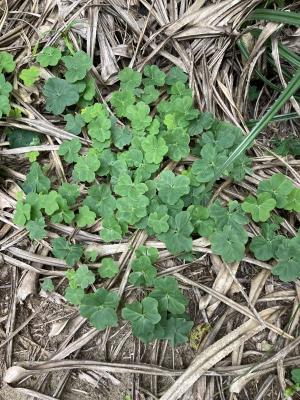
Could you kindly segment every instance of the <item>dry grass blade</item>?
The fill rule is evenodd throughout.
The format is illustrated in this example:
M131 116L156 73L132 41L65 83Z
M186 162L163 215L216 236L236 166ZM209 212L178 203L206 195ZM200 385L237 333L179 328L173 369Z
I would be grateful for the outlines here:
M204 350L197 356L189 367L167 391L161 398L161 400L175 400L182 396L204 373L206 371L229 354L235 349L255 335L265 329L256 322L252 320L245 323ZM260 315L270 323L274 322L278 316L280 311L278 308L271 308L261 312Z

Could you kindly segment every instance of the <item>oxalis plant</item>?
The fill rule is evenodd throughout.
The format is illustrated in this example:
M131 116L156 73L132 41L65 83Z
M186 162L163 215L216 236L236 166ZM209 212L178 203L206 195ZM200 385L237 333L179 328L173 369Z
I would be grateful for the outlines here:
M96 101L95 83L90 73L92 62L83 50L63 55L60 49L49 46L36 56L36 65L22 70L19 76L26 87L39 83L42 68L48 68L53 76L45 81L42 91L47 112L60 118L65 124L64 129L70 133L70 138L60 145L58 153L64 161L67 182L61 183L48 173L47 165L38 163L38 152L30 156L31 165L18 200L14 217L14 223L27 229L32 240L42 240L47 236L46 227L48 222L69 224L76 229L88 229L100 220L100 238L104 243L118 242L131 235L134 230L145 230L149 236L163 242L170 253L182 259L190 259L193 252L193 240L203 236L210 241L213 254L219 255L225 263L241 261L245 257L246 247L260 261L274 260L272 272L285 282L300 277L300 235L290 238L280 235L281 212L300 212L300 190L284 175L276 174L260 183L256 195L249 195L242 202L230 201L226 204L213 199L214 182L224 178L237 182L243 180L246 174L251 174L251 160L243 153L224 169L228 159L243 141L243 131L227 122L218 120L210 113L195 109L187 75L177 67L164 71L155 65L147 65L142 73L126 67L119 74L119 86L110 96L106 105ZM173 346L186 342L193 324L186 313L188 302L174 277L158 277L156 265L159 259L158 249L141 246L136 250L128 281L134 287L143 289L144 297L139 301L123 305L119 314L120 299L115 291L105 289L89 290L95 282L103 283L119 276L119 264L112 258L102 258L95 252L86 253L84 246L61 236L52 241L52 255L65 261L69 268L66 274L69 283L64 294L68 302L79 306L80 312L95 327L100 330L118 325L118 317L130 321L133 334L145 343L155 339L167 339ZM12 88L3 74L12 72L15 66L12 58L7 52L0 52L1 89L0 108L2 115L11 115L9 96ZM246 228L251 221L259 226L260 234L251 238ZM43 283L44 289L51 291L55 287L50 279L46 278ZM92 272L86 264L99 261L97 273ZM10 132L10 140L16 141L15 132ZM30 143L39 140L30 136Z

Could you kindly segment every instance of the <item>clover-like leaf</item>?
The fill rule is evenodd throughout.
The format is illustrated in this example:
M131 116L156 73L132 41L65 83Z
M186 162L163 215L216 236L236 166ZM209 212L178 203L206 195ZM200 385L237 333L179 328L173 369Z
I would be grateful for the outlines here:
M83 288L78 287L67 287L65 291L64 295L67 301L74 305L80 305L85 293Z
M42 67L55 66L57 65L60 60L62 55L60 50L61 49L49 46L43 49L41 53L38 54L36 59L40 64Z
M179 81L185 83L187 82L188 78L187 74L185 74L183 70L178 67L172 67L168 73L166 77L165 81L167 85L172 85Z
M157 207L156 211L153 212L149 214L148 219L147 225L153 230L155 234L159 234L167 232L169 230L169 226L168 222L169 220L169 216L167 213L167 207L161 206Z
M163 86L165 82L166 76L166 74L162 71L155 65L146 65L144 69L143 73L145 77L143 80L144 85L146 85Z
M137 104L133 105L129 105L126 110L126 115L125 115L131 122L132 128L138 131L142 131L151 124L152 119L150 115L150 109L148 105L143 102L138 102Z
M79 152L81 148L81 144L79 140L80 139L73 139L71 140L67 140L62 143L59 147L59 149L58 154L64 157L64 160L68 163L72 163L77 161L79 157Z
M119 267L116 261L115 261L111 258L106 258L102 259L100 267L98 268L98 272L101 278L112 278L117 275L117 274L119 271Z
M86 182L90 183L94 181L95 179L95 172L99 169L100 165L100 162L98 156L94 153L90 151L87 154L82 156L78 157L77 161L74 167L73 174L74 179L81 182Z
M9 53L5 51L0 51L0 73L5 72L10 73L14 71L16 65L14 59L13 61L13 56Z
M133 105L135 101L135 97L133 91L131 90L121 90L113 92L113 93L110 99L110 102L114 108L118 117L122 117L126 116L126 111L128 107L128 106Z
M80 114L74 115L72 114L68 114L64 116L65 123L66 122L67 122L65 128L68 132L75 134L73 135L78 135L80 134L82 129L85 125L85 123L83 119Z
M116 201L114 197L111 192L110 186L106 184L95 184L89 188L87 197L84 200L84 205L86 205L100 217L106 217L111 216L116 208Z
M277 229L277 225L265 223L262 227L262 235L253 237L250 244L250 249L254 254L256 259L263 261L267 261L275 257L276 251L282 244L285 238L283 236L274 234L276 229Z
M13 220L14 223L20 226L25 226L26 222L30 220L31 212L31 208L30 204L26 203L25 204L22 200L18 200L17 204L16 205L16 209Z
M142 147L144 151L145 155L145 160L149 163L159 164L163 159L165 154L168 152L168 146L167 146L165 141L162 137L158 137L154 135L150 135L142 141Z
M62 57L62 59L67 69L65 76L67 80L68 81L72 83L84 79L87 73L91 68L92 66L92 62L89 56L84 52L80 50L80 51L77 52L70 56L66 56Z
M284 208L288 201L287 199L290 194L293 190L293 183L284 175L279 173L278 174L274 174L271 178L260 182L258 188L258 193L267 192L271 194L274 199L275 197L276 203L277 208Z
M8 115L11 109L10 103L9 99L7 95L0 95L0 117L1 119L3 115Z
M145 196L141 194L132 194L128 197L124 197L117 199L117 218L121 221L131 225L133 225L139 221L147 215L147 207L149 204L149 199Z
M115 193L116 193L121 196L134 196L138 195L143 194L148 190L147 185L143 183L134 183L129 175L125 174L127 175L121 175L118 179L116 184L114 188Z
M0 96L4 96L8 97L8 96L12 90L12 85L8 82L5 79L4 73L3 75L1 72L0 77Z
M128 67L125 68L119 72L118 76L120 80L122 89L134 89L140 86L142 80L142 76L140 72L134 70Z
M138 258L142 256L146 256L150 259L151 263L155 263L159 258L159 254L157 249L153 247L149 247L142 245L140 246L139 246L135 252L136 257Z
M132 263L131 267L133 272L131 272L128 279L130 283L137 287L142 286L151 286L156 278L157 272L156 268L153 266L151 261L149 257L145 255L143 255L136 258Z
M74 212L70 209L67 200L60 195L56 197L56 199L59 209L56 211L54 213L51 217L51 222L56 223L60 223L64 221L66 224L70 224L73 220L75 216Z
M78 262L83 254L83 249L81 245L77 244L70 244L65 238L61 237L57 238L52 241L52 252L54 256L60 259L65 260L68 266L72 267L73 266Z
M38 218L40 219L34 220L30 220L26 225L26 227L29 232L29 236L31 239L40 240L46 237L47 235L45 228L46 225L43 217Z
M66 274L69 281L70 286L76 288L74 287L78 287L84 289L88 288L89 286L95 282L95 274L91 271L89 270L88 266L84 265L81 265L76 271L72 270L68 270Z
M69 206L73 206L76 202L76 201L80 194L79 186L75 184L64 182L58 189L58 193L66 200Z
M103 219L102 224L102 228L100 234L102 240L106 242L109 242L121 240L123 236L123 232L122 227L118 222L114 216L108 216Z
M22 81L23 81L25 86L31 87L39 78L40 74L40 70L39 68L35 66L31 66L30 68L22 70L19 76Z
M270 216L271 211L276 207L276 200L272 198L271 194L267 192L258 194L257 198L251 195L247 197L241 206L244 211L250 213L252 217L255 222L265 222Z
M30 170L26 177L26 179L22 187L25 193L35 192L40 193L46 193L49 191L50 187L50 181L44 174L41 167L40 166L37 162L35 162L31 164Z
M190 181L187 176L180 175L176 176L172 171L167 170L162 172L159 177L157 185L158 193L159 198L166 204L173 205L177 203L180 198L184 195L189 193L190 187L189 188Z
M300 277L300 238L299 233L297 236L291 239L286 239L282 241L275 251L275 256L278 260L277 264L272 270L272 274L278 275L281 280L285 282L295 281L294 280Z
M123 148L131 143L132 136L131 132L128 127L122 127L116 124L113 124L111 129L111 133L113 144L119 149L123 149Z
M247 234L241 236L240 231L229 225L226 225L222 230L214 232L210 237L213 254L220 255L225 262L229 263L242 260L244 256L245 252L245 244L248 239Z
M166 322L164 328L165 331L164 336L165 339L169 340L172 347L175 347L176 345L186 343L188 340L189 334L193 326L193 322L191 321L187 321L186 319L182 318L178 318L170 317Z
M77 90L75 86L63 79L57 78L49 78L46 82L43 89L43 93L46 98L46 110L56 115L62 114L66 107L73 105L77 103L79 99L79 95Z
M289 195L288 195L286 204L284 205L284 209L291 211L300 212L300 189L296 188L294 188Z
M173 277L168 276L156 279L154 283L154 290L150 293L150 297L154 298L158 301L159 305L159 309L163 311L168 311L175 315L179 315L184 313L188 302L185 296L184 296L179 288L177 280Z
M202 159L195 161L192 166L192 172L196 179L199 183L203 183L211 181L215 177L217 169L223 164L227 157L222 151L220 154L212 144L205 144L201 150L201 155Z
M90 210L88 206L84 205L86 206L79 207L78 211L79 211L78 215L76 217L76 222L77 226L81 228L86 227L91 225L95 222L96 218L96 214L92 211Z
M137 301L127 305L122 311L122 317L127 320L131 321L133 335L139 337L142 341L146 343L152 340L153 336L154 329L156 324L160 321L161 317L158 311L158 302L153 298L147 297L140 302Z
M53 190L48 193L49 194L41 195L40 200L40 204L41 208L45 210L45 213L49 216L50 216L56 211L59 209L58 198L59 194L55 191Z
M184 252L190 252L192 249L192 239L190 235L193 231L193 226L190 221L190 215L188 211L182 211L178 212L176 211L175 217L171 217L169 220L170 229L165 233L160 234L159 238L164 241L168 250L173 254L178 254Z
M149 104L153 103L155 101L159 98L160 92L152 85L150 85L145 87L140 96L140 98L144 103Z
M103 330L108 327L112 327L117 326L118 322L116 311L119 302L119 298L117 294L101 288L94 293L89 294L85 294L81 300L80 309L81 315L88 319L91 324L98 330Z
M168 147L168 155L172 160L177 161L187 157L190 152L189 144L190 140L189 136L184 129L179 127L173 129L166 132L163 137Z

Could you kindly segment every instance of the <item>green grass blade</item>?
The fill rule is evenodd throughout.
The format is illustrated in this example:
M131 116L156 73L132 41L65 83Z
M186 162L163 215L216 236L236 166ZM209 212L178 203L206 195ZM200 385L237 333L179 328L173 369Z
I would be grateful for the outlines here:
M240 144L227 159L220 169L217 172L216 176L221 176L224 172L238 157L242 155L247 148L251 145L255 139L261 132L270 122L272 119L290 98L296 92L300 86L300 69L298 69L294 76L286 87L279 96L273 105L253 128L250 132Z
M298 119L300 118L299 114L295 112L290 112L292 113L280 114L276 115L272 118L270 122L281 122L290 120L294 119ZM246 123L249 128L251 128L255 126L259 121L260 120L248 120Z
M294 66L295 67L300 68L300 57L295 53L291 50L282 44L280 42L278 46L279 51L279 55L285 60L290 63L290 65Z
M245 19L250 20L263 20L292 25L300 27L300 14L295 12L282 11L278 10L260 9L256 9Z

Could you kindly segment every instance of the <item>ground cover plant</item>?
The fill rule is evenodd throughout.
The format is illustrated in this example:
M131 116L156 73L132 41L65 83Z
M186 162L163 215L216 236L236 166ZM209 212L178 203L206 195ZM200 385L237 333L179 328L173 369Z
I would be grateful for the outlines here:
M4 121L4 132L9 154L26 154L25 174L15 174L14 212L5 214L13 227L30 240L31 246L40 245L48 250L40 260L63 269L59 271L33 267L33 271L46 275L39 283L46 298L59 294L67 305L87 321L91 333L99 331L108 337L113 330L129 325L132 337L146 345L160 346L161 340L177 352L177 346L185 344L196 351L200 350L202 337L208 337L212 326L195 320L187 284L206 293L208 298L197 303L206 321L214 310L214 304L208 296L237 308L242 314L258 321L265 318L258 313L243 289L236 279L236 266L244 262L265 269L277 285L296 285L300 276L300 236L298 232L298 214L300 210L300 189L298 175L288 157L299 155L299 138L275 139L269 152L280 163L261 175L257 175L257 161L262 155L253 148L254 141L271 121L297 120L298 112L276 115L290 99L297 101L300 72L284 67L283 71L288 83L280 87L257 70L255 75L278 94L277 100L261 117L237 124L235 118L224 118L213 112L203 111L198 107L191 76L178 66L147 62L140 68L122 65L109 92L104 97L99 87L92 57L69 40L68 29L63 33L60 44L36 45L28 61L19 68L17 61L8 50L0 50L0 116ZM250 311L222 294L220 283L208 288L178 273L208 255L216 265L217 277L221 269L239 288ZM16 84L37 97L43 114L39 127L34 125L36 111L16 102ZM275 319L265 320L269 329L287 340L293 338L290 329L297 320L296 304L294 313L283 328L276 327ZM292 369L290 382L281 392L286 397L295 395L299 388L298 369ZM11 254L22 259L32 254L9 245L7 254L4 240L3 261L12 262ZM300 66L297 56L282 45L279 54L295 68ZM270 12L269 19L275 22L284 15L297 26L294 13L284 14ZM237 45L246 61L249 55L245 42L239 38ZM257 9L248 19L267 19L264 10ZM171 400L183 375L162 398ZM169 269L161 264L161 260L177 260ZM253 33L254 39L263 33L261 28ZM258 98L257 89L252 87L253 100ZM12 174L11 169L4 167L4 174ZM287 167L288 174L277 165ZM280 315L275 307L271 314Z

